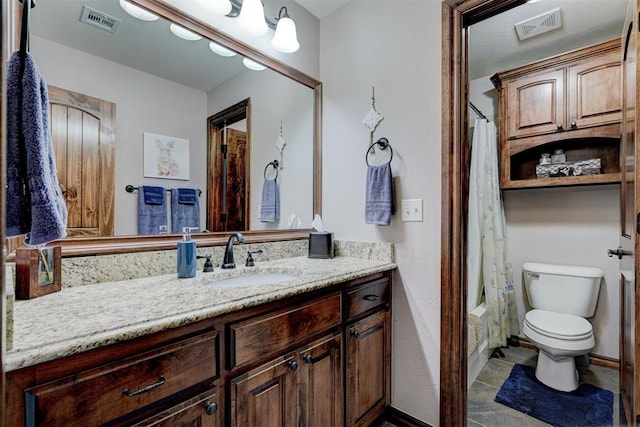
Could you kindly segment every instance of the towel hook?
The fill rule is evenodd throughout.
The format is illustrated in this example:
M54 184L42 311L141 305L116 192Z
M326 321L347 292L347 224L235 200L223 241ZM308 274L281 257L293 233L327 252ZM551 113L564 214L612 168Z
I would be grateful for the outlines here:
M368 161L368 157L373 148L377 145L380 150L384 150L388 148L389 148L390 152L390 157L388 163L392 162L393 156L393 150L387 138L385 137L381 137L375 142L369 146L365 155L365 161L368 167L370 165Z
M276 175L274 179L278 180L277 179L278 175L278 171L279 161L276 159L266 165L264 171L264 179L267 180L267 171L269 167L270 166L271 166L275 169Z

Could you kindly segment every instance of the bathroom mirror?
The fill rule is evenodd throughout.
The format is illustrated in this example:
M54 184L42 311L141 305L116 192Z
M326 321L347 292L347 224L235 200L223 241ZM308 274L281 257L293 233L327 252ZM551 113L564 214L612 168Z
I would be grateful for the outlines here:
M208 192L207 163L211 161L209 152L208 118L245 99L250 99L251 113L246 126L251 150L248 160L248 225L241 230L256 239L270 240L297 237L303 234L299 229L288 231L291 217L299 218L302 227L308 227L314 213L320 213L320 155L321 86L320 82L264 54L168 4L157 0L136 0L132 1L161 17L157 21L147 22L130 17L114 0L41 1L32 12L31 49L47 84L115 103L116 112L114 153L115 173L113 189L114 237L71 237L62 242L64 253L91 253L122 250L123 245L143 243L150 248L161 248L165 241L175 241L175 236L137 236L137 194L125 191L125 186L158 185L168 188L189 187L200 189L201 229L208 230L207 207L213 191ZM176 180L145 176L143 169L144 151L143 144L146 133L188 140L188 179ZM280 160L281 217L276 223L262 223L258 217L264 168L275 159ZM92 9L84 14L111 17L120 20L116 33L79 21L86 6ZM182 40L169 31L169 23L175 23L201 36L200 40ZM238 53L234 58L218 56L208 47L211 40ZM245 57L268 67L262 71L249 70L241 63ZM276 147L281 125L286 147L281 153ZM203 233L200 240L217 239L215 234Z

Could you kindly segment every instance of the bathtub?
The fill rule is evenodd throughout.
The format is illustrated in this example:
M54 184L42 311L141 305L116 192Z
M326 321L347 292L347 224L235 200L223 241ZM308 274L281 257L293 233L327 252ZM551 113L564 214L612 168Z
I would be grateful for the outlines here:
M486 304L483 302L469 313L468 336L468 363L467 382L469 388L473 383L482 369L489 359L487 333L487 317ZM474 323L482 325L477 336L474 332Z

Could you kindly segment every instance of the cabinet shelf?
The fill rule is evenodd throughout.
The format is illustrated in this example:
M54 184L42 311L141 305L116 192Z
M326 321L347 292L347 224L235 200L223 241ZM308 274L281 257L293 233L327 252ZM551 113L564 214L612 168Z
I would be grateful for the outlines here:
M512 180L506 185L501 187L503 189L537 188L567 186L584 185L605 184L620 183L621 179L620 173L603 173L605 174L578 176L539 178L516 180Z

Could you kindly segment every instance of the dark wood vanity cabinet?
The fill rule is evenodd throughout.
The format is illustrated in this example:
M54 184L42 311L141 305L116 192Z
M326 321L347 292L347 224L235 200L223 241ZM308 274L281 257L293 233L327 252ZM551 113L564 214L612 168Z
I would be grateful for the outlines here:
M173 426L178 425L223 426L302 426L331 427L368 425L381 414L390 401L390 309L391 271L386 271L329 287L323 290L247 309L129 341L52 361L8 373L9 395L9 425L47 426L102 425Z
M619 38L495 74L491 79L499 94L500 188L516 188L620 182L619 151L621 111L621 43ZM564 149L568 162L600 158L602 165L601 174L561 177L537 178L535 170L542 153L552 153L557 149Z

